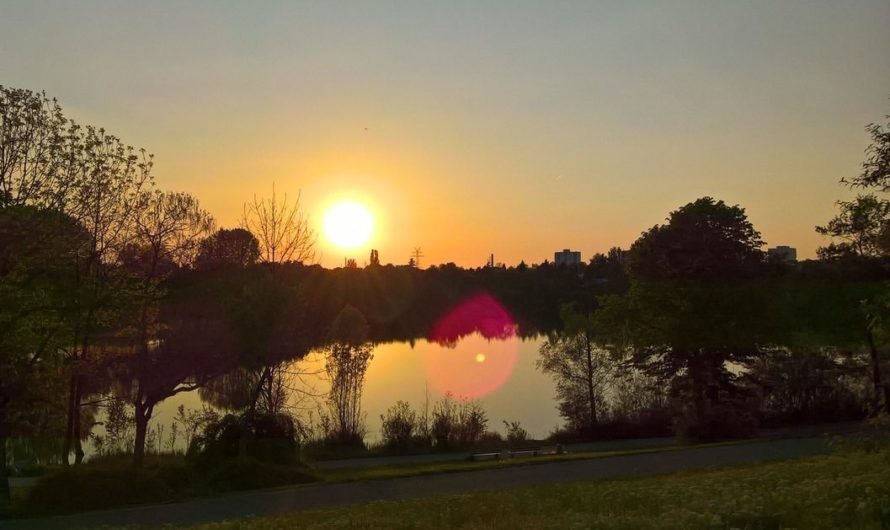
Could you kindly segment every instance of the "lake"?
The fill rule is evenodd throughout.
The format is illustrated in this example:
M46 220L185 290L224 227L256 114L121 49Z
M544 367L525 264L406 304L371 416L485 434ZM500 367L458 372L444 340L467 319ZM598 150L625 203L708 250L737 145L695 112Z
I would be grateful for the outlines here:
M503 420L519 421L532 437L540 438L545 436L561 423L556 406L554 384L551 378L534 368L542 338L522 339L514 336L503 339L487 339L477 332L457 340L452 347L425 340L379 344L374 348L365 383L362 404L368 430L367 442L380 440L381 414L399 400L407 401L420 412L429 392L430 408L449 391L455 396L477 399L488 413L489 429L504 434ZM304 419L322 405L328 386L324 373L324 356L318 351L287 367L292 376L289 386L292 390L290 405ZM162 425L167 432L179 405L189 408L200 408L202 402L196 392L175 396L161 403L156 409L152 425Z

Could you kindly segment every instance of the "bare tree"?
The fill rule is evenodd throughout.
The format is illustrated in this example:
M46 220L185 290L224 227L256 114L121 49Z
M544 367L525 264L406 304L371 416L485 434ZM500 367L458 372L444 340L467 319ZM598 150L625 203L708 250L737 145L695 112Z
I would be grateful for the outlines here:
M301 207L301 196L299 192L293 203L289 203L287 194L280 201L273 185L271 198L259 198L255 195L251 202L245 203L241 226L258 237L262 261L273 264L292 262L308 263L314 259L316 237Z

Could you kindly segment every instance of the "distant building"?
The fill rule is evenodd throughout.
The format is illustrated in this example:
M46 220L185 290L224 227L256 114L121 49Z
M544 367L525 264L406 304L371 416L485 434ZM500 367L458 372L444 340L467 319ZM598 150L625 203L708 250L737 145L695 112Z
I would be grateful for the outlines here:
M578 251L573 251L569 249L565 249L554 253L554 261L556 265L577 266L581 264L581 253Z
M767 256L772 261L777 261L789 263L793 263L797 261L797 253L796 248L781 245L767 250Z

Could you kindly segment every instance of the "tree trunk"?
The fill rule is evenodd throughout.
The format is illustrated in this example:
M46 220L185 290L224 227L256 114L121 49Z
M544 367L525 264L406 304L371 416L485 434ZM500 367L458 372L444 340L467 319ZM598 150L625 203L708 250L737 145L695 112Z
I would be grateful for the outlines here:
M587 366L587 384L589 408L589 424L592 434L597 422L597 414L594 387L594 372L592 354L592 345L589 337L585 335L586 354Z
M8 476L7 461L7 449L8 427L6 420L6 409L5 404L0 403L0 515L5 514L9 509L11 501L11 495Z
M867 333L867 337L870 350L870 354L872 369L872 379L874 391L873 398L873 403L874 413L885 412L890 412L890 386L885 386L882 380L880 356L876 346L873 334L870 329ZM884 394L883 405L881 402L881 390L883 389Z
M137 401L134 406L136 429L134 447L134 465L137 467L142 467L144 463L145 451L145 446L148 426L153 410L153 405L144 405L141 401Z
M705 392L706 383L705 378L705 370L703 361L698 353L690 360L689 367L689 374L695 410L695 414L696 428L700 431L706 423L707 407Z
M76 375L72 374L69 383L69 392L67 412L67 421L63 447L61 455L63 465L66 466L70 465L69 459L73 443L75 416L77 388L78 383Z
M75 465L81 464L85 454L82 445L82 426L81 407L83 395L82 386L79 382L76 387L74 408L73 421L73 438L75 457Z

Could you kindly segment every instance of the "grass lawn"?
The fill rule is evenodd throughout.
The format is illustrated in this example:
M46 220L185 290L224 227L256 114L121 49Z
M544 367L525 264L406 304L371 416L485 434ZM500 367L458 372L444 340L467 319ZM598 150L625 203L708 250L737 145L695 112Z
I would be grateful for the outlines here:
M261 518L194 526L192 530L262 530L300 528L425 528L506 529L529 528L668 529L692 528L715 529L832 529L836 528L867 529L890 528L890 453L845 452L840 454L775 463L756 464L710 471L688 472L656 477L601 481L449 496L398 502L383 502L334 510L309 511L282 517Z

